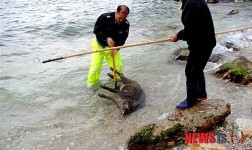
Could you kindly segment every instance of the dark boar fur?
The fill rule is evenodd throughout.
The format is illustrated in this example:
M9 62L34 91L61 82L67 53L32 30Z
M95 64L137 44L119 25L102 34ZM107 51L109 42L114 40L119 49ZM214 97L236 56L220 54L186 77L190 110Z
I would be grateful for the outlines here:
M107 96L103 94L97 94L101 97L107 99L112 100L116 102L120 108L121 115L123 115L124 116L133 112L139 107L143 105L145 100L145 96L144 92L140 86L136 81L126 78L123 74L116 71L116 72L120 77L121 79L116 81L115 84L115 88L111 88L104 85L101 85L101 88L105 89L111 92L116 93L116 96L114 97ZM113 75L112 74L108 74L109 77L113 79Z

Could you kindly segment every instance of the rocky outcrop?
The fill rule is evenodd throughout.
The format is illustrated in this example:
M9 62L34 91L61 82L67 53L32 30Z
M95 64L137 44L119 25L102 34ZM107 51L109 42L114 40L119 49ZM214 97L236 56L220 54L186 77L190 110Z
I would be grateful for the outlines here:
M165 123L159 124L150 124L143 127L139 129L132 135L128 141L127 149L131 150L142 149L164 149L168 147L177 145L178 144L184 143L185 132L207 132L215 128L217 124L223 123L225 119L231 112L230 104L226 103L224 100L218 99L211 99L199 102L194 106L190 108L185 110L181 110L175 109L167 119Z
M246 85L252 85L252 62L246 58L247 57L242 56L230 62L226 63L222 65L218 68L214 70L214 73L219 76L223 78L222 79L237 83L240 83Z

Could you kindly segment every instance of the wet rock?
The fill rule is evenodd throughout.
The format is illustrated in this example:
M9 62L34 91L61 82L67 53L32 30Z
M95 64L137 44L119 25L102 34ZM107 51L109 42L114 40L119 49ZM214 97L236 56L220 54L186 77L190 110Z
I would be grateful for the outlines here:
M174 54L178 56L175 57L175 60L186 61L187 61L189 54L189 50L186 48L182 48L184 49L181 49Z
M178 56L175 57L175 60L186 61L187 61L189 54L189 50L187 49L180 49L179 51L174 54ZM211 62L216 63L220 61L223 57L223 54L212 54L209 59L208 61Z
M232 10L228 13L226 14L229 15L233 15L239 13L239 10L238 9L234 9Z
M236 1L234 0L220 0L220 2L224 3L228 3Z
M184 127L184 131L191 132L205 132L209 131L214 128L217 125L224 122L226 117L231 113L231 111L230 104L225 102L224 100L218 99L209 99L205 101L200 101L194 106L189 109L183 110L177 110L177 109L169 116L168 120L171 121L179 121Z
M219 3L219 0L207 0L207 3Z
M211 62L216 63L222 60L223 56L223 54L212 54L209 59L208 61Z
M230 82L240 83L246 85L251 85L252 81L252 62L245 57L243 56L240 57L230 62L226 63L222 65L218 68L214 70L214 74L215 74L222 77L222 79L232 81Z
M150 124L143 127L139 129L132 135L128 141L128 146L126 147L130 150L143 149L164 149L168 147L184 143L184 137L185 132L207 132L215 128L217 124L223 123L225 119L231 112L230 104L226 103L224 100L218 99L210 99L208 100L199 102L194 106L190 108L185 110L181 110L175 109L164 123L160 124Z
M232 48L234 52L235 51L239 51L240 49L233 43L229 42L225 42L225 45L223 45L229 49Z
M176 60L187 61L189 55L189 51L183 50L185 51L181 51L181 53L174 59Z
M150 124L145 126L141 128L129 139L127 149L132 150L143 149L164 149L169 146L174 146L180 139L179 137L183 136L182 125L178 123L174 122L169 122L171 123L163 124Z

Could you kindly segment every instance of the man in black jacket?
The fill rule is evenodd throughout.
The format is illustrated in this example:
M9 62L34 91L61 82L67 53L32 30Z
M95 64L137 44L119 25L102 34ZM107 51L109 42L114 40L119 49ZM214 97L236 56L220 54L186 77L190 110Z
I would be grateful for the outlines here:
M91 47L92 45L92 50L99 50L105 48L117 46L122 46L125 42L128 36L129 32L129 27L130 25L127 19L126 19L130 11L128 7L124 5L120 5L119 7L118 5L116 12L105 13L100 15L97 20L94 27L94 33L97 37L92 40ZM106 58L107 64L109 67L113 67L113 56L115 60L115 68L118 72L123 73L122 68L122 62L121 55L119 51L120 50L109 50L101 52L97 53L92 53L92 58L88 75L87 85L89 88L96 89L99 84L100 80L100 75L102 68L104 57Z
M190 51L185 70L186 78L187 95L186 99L176 106L179 109L185 109L190 107L196 104L197 100L203 100L207 99L207 95L206 91L205 82L204 72L203 71L212 52L212 51L216 44L215 34L214 27L212 19L211 14L205 0L182 0L182 7L181 5L182 13L181 20L184 26L184 29L178 32L177 35L174 35L170 38L172 42L177 42L178 40L182 40L187 41L189 51Z

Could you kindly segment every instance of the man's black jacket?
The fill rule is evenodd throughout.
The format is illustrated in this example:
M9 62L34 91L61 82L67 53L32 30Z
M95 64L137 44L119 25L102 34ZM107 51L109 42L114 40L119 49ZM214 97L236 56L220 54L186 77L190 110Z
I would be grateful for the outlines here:
M115 12L110 12L112 13L105 13L99 16L95 24L94 31L94 32L99 43L102 47L108 46L107 42L107 38L109 37L113 39L115 42L115 46L120 46L124 44L128 36L129 32L129 27L130 25L128 21L126 20L119 24L116 22L115 17Z
M211 49L215 47L216 43L214 27L211 14L205 0L183 0L181 20L184 26L184 29L180 31L177 35L179 39L187 41L188 46L189 44L189 49L200 48L204 48Z

